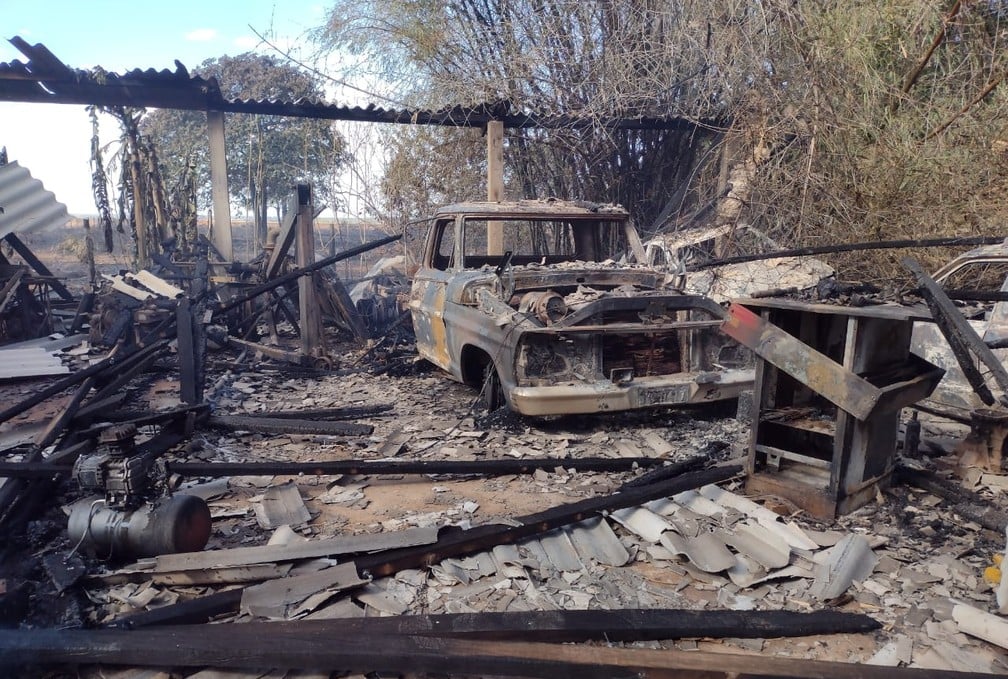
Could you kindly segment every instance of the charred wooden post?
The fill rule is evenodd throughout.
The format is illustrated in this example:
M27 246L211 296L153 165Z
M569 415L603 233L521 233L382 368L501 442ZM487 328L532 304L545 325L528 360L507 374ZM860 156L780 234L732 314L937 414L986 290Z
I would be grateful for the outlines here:
M306 356L315 357L322 351L322 328L314 273L299 278L299 313L301 325L301 353ZM300 269L315 263L313 209L311 186L300 183L296 188L298 199L298 209L296 227L296 263Z
M197 377L198 370L196 352L196 343L193 310L189 299L184 298L179 300L176 308L177 352L179 362L180 382L180 398L182 402L194 405L202 400Z
M233 260L233 252L227 172L224 112L209 109L206 113L209 139L214 223L212 233L216 249L227 262Z
M487 154L487 201L498 202L503 200L504 187L503 176L503 121L497 120L492 120L487 123L486 132ZM504 234L502 221L490 221L487 226L488 230L487 241L487 255L494 256L504 255Z

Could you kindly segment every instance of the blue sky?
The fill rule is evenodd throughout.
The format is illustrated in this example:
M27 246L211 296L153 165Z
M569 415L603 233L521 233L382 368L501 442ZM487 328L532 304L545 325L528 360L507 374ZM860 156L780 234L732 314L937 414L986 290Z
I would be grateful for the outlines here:
M7 40L17 34L31 44L42 43L68 66L79 68L98 66L117 72L134 68L173 69L176 58L191 70L208 58L256 50L271 52L256 35L256 31L287 50L306 41L305 32L323 23L325 4L314 0L175 0L163 3L124 2L113 0L0 0L3 30L0 34L0 62L27 59ZM26 167L74 213L94 212L89 166L91 126L83 106L8 103L0 101L0 146L7 146L9 158ZM102 122L102 143L116 139L119 130L109 118Z

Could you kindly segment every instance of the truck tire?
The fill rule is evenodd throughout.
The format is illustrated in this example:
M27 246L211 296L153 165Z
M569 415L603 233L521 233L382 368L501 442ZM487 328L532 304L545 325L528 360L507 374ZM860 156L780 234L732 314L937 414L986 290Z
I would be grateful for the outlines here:
M483 369L483 377L480 395L480 406L488 413L493 412L505 406L506 402L503 391L499 375L492 360L488 360Z

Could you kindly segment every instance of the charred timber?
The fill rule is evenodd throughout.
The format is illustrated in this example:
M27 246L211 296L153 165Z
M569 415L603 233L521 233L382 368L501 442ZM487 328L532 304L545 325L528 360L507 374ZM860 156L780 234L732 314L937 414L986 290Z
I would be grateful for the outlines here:
M581 458L577 459L551 458L458 461L422 460L397 460L393 461L371 460L342 460L307 462L251 462L229 463L178 462L168 464L169 472L185 477L221 477L277 475L400 475L404 474L433 475L468 475L481 476L530 474L537 470L551 471L559 467L579 471L619 473L641 468L660 466L664 461L659 458L638 457L634 458ZM70 467L57 467L43 463L0 462L0 477L40 478L70 471ZM695 469L695 464L671 465L661 468L665 478ZM151 423L137 418L136 423Z
M426 636L342 634L284 638L282 643L266 643L255 629L243 630L247 625L225 625L157 630L0 630L0 663L8 667L26 664L95 664L160 667L276 668L350 672L433 673L470 676L483 675L576 679L623 677L817 677L821 679L853 679L985 677L989 674L818 661L770 656L751 656L703 651L687 651L443 638Z
M364 253L399 240L403 237L403 234L397 234L369 242L342 252L309 265L295 270L249 289L216 309L217 313L223 313L243 304L260 295L309 274L322 269L335 263Z
M732 264L760 261L773 258L817 255L868 250L954 246L955 247L999 244L1003 242L1003 237L953 237L949 238L892 240L842 244L826 246L816 246L723 258L706 261L693 266L694 271Z
M286 418L275 418L240 416L214 416L208 419L209 426L235 431L237 430L264 433L284 434L288 433L312 435L334 435L363 436L370 435L373 431L373 426L361 424L337 421L302 420Z
M398 635L568 643L592 641L611 641L630 642L692 638L775 638L847 633L867 633L881 628L881 623L867 615L828 610L809 612L799 612L779 610L752 611L667 609L619 609L615 610L567 610L462 614L417 615L331 620L308 620L293 622L246 622L265 638L275 639L332 634Z
M937 283L925 273L914 259L907 257L900 261L914 276L917 280L924 298L940 331L947 341L964 375L977 394L986 405L995 404L995 398L986 382L986 377L980 372L974 357L984 364L1002 392L1008 392L1008 372L1000 361L992 352Z
M118 347L111 351L107 357L96 363L51 384L18 403L0 411L0 424L20 414L51 397L82 382L89 377L101 374L107 370L116 369L136 353L119 354ZM162 348L167 346L167 341L150 346L148 350L153 351L155 346Z
M901 465L896 467L893 475L897 481L910 484L935 495L949 503L951 509L962 517L998 534L1002 537L1008 524L1008 514L990 505L990 500L956 482L951 481L927 470L913 468Z

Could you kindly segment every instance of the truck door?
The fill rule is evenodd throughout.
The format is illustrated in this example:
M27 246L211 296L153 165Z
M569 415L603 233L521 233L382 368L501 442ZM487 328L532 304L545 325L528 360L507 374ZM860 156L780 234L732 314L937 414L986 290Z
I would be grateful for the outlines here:
M428 235L423 263L415 275L411 290L410 305L418 351L420 355L445 370L451 370L444 317L446 302L448 282L456 272L460 259L457 251L456 222L452 218L435 221Z

